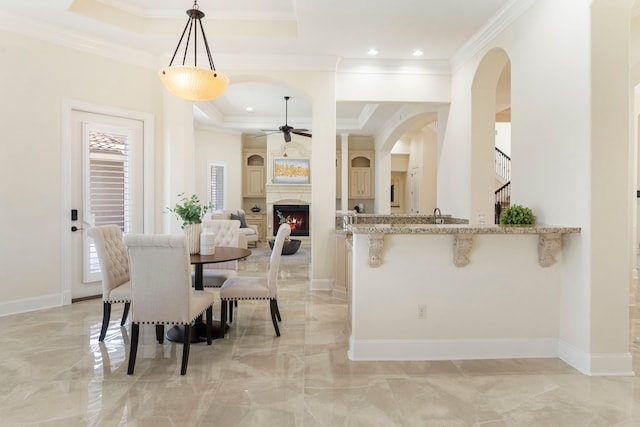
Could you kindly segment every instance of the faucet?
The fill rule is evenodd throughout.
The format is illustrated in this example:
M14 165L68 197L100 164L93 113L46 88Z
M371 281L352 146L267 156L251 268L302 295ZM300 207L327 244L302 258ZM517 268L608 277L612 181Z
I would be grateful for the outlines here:
M434 220L434 224L442 224L443 222L442 218L440 217L442 216L441 211L440 209L436 207L433 212Z

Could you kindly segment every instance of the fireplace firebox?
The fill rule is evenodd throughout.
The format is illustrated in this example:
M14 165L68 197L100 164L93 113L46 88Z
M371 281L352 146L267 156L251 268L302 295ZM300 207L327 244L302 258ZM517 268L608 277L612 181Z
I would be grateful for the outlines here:
M309 236L309 205L283 205L273 204L273 235L275 236L282 221L286 221L291 227L291 236Z

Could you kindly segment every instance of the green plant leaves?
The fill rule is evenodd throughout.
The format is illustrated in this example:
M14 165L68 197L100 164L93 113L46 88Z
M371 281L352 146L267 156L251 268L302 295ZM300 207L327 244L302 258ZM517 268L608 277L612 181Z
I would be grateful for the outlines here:
M534 224L536 218L531 209L526 207L521 206L516 204L511 206L503 211L500 217L500 224L507 225L529 225Z
M201 203L198 197L194 194L186 198L185 193L181 193L177 196L180 198L173 209L167 208L168 211L174 213L179 220L182 220L181 228L184 229L189 224L198 224L202 222L202 218L211 207L210 205L205 205Z

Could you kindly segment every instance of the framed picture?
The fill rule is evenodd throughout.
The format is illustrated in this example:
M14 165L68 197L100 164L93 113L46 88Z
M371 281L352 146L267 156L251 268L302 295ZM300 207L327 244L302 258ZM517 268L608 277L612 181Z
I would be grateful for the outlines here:
M274 160L274 183L283 184L310 184L310 178L309 159L300 159L278 158Z

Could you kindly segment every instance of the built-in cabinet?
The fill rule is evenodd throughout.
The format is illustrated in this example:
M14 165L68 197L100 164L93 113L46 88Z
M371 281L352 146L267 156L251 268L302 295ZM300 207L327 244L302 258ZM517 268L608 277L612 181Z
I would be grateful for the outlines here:
M266 213L252 213L246 212L245 215L246 223L249 225L255 225L258 230L258 235L261 242L266 242Z
M253 149L249 150L243 150L243 197L265 197L266 195L265 189L266 177L266 150L258 149Z
M349 151L349 198L354 199L373 199L375 195L374 186L374 171L375 159L373 151Z

